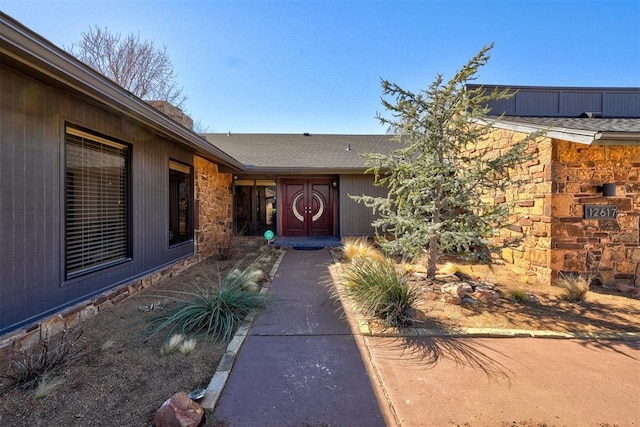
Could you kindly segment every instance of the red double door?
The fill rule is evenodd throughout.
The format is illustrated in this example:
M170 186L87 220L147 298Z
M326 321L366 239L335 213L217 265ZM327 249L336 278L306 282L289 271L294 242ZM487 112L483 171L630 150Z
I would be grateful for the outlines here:
M333 188L330 179L286 179L282 181L282 202L283 213L282 218L282 230L283 236L300 236L304 237L317 236L333 236L334 200Z

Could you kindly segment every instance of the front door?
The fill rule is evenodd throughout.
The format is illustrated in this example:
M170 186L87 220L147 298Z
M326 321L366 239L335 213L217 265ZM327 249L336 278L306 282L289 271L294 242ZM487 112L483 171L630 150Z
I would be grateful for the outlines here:
M287 179L282 181L283 191L283 225L282 230L283 236L299 236L303 237L316 236L333 236L333 197L331 180L321 179Z

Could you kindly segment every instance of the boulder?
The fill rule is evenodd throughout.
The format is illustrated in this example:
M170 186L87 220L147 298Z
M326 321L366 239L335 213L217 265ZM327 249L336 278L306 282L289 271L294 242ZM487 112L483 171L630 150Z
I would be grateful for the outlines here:
M472 297L468 295L466 295L461 299L461 303L463 304L474 305L478 303L478 301Z
M189 398L187 392L178 392L165 401L155 414L154 423L156 427L195 427L199 425L204 414L203 408L198 404Z
M454 296L459 298L463 298L469 294L473 293L473 288L468 283L464 282L460 282L456 283L447 283L441 286L441 290L444 295L449 295Z
M485 303L492 304L500 304L499 294L495 291L487 288L478 287L472 295L476 299Z

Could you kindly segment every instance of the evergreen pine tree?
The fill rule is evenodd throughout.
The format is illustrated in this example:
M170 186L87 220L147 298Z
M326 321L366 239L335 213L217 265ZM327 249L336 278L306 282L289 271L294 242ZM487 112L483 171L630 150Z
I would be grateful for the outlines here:
M493 44L483 48L446 83L440 73L426 90L414 93L386 80L381 81L383 92L382 104L390 114L388 118L378 113L378 120L392 130L400 147L387 154L366 154L367 162L375 176L375 184L388 187L388 197L350 196L373 209L378 218L372 225L376 228L380 244L386 252L414 258L427 254L427 276L435 277L437 256L441 252L468 254L488 246L487 238L504 225L508 215L508 206L504 204L495 205L482 197L503 189L517 180L510 171L529 158L527 151L528 143L541 135L533 134L512 145L508 151L500 153L490 147L481 147L478 143L484 140L492 130L492 121L485 120L489 112L487 101L512 97L509 90L487 92L484 88L469 89L466 84L475 79L479 68L487 63Z

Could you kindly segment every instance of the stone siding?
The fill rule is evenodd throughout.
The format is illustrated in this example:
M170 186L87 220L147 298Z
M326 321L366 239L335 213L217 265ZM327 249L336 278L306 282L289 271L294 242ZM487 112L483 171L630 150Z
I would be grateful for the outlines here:
M548 266L551 246L551 224L550 211L552 187L551 175L552 143L549 138L540 138L535 142L530 142L527 150L533 158L519 167L511 173L521 181L519 185L510 185L504 192L488 194L486 202L498 204L508 203L511 211L507 226L500 230L498 238L493 241L499 245L510 243L501 250L501 259L509 269L523 276L529 281L539 283L548 283L551 277L551 271ZM479 145L478 149L490 148L502 152L526 137L526 134L504 129L495 129L484 142Z
M510 187L505 192L488 195L496 203L511 203L512 209L508 226L501 230L496 243L517 242L515 246L503 249L500 258L510 270L549 285L562 273L594 274L605 286L640 286L640 147L631 145L619 146L593 146L544 137L528 147L534 158L513 173L523 180L520 185ZM523 133L497 128L485 143L502 151L524 137ZM610 220L584 219L584 207L586 205L616 205L619 217ZM598 187L605 183L616 183L615 197L604 197Z
M555 275L562 273L595 273L604 285L631 285L640 286L638 278L640 261L640 229L639 225L640 211L640 146L591 146L558 140L554 141L556 152L553 171L554 187L552 218L552 254L550 265ZM602 220L594 219L584 219L584 204L597 205L616 205L618 212L617 219ZM612 197L603 197L596 187L605 183L616 183L616 195Z
M218 243L230 237L232 230L232 196L231 191L232 175L227 173L219 173L217 165L203 158L194 156L195 180L195 231L196 253L201 257L208 257L216 254L218 250Z

